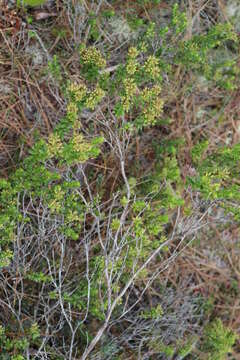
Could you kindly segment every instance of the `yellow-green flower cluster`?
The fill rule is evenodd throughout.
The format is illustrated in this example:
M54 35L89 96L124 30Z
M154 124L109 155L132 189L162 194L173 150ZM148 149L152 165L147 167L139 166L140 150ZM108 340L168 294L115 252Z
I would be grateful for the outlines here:
M1 251L0 256L0 267L5 267L9 266L13 257L13 252L11 250L7 249L6 251Z
M144 121L144 125L146 126L153 125L155 124L157 119L162 113L163 109L163 105L164 103L160 96L161 91L161 87L157 85L156 85L151 88L144 88L141 94L141 98L143 102L143 109L142 113Z
M80 84L75 83L71 83L68 87L68 91L70 95L71 99L71 100L68 104L67 109L67 113L70 118L76 120L78 112L78 108L77 104L80 102L90 109L93 110L100 101L101 101L105 94L104 90L102 90L98 83L93 91L88 91L88 90L85 84L80 83Z
M124 94L122 97L122 102L124 110L128 112L130 108L131 103L133 98L136 94L137 90L137 86L133 78L127 78L123 80L124 90Z
M49 136L48 141L47 147L48 155L51 157L53 157L61 154L63 147L62 141L61 140L58 134L54 133L53 133Z
M101 52L99 50L92 46L92 47L85 48L81 48L80 51L81 58L83 62L83 64L88 65L94 65L101 69L105 67L106 65L106 61L102 56Z
M70 208L65 216L65 219L67 223L78 222L82 220L81 216L79 214L76 210L72 210Z
M153 79L156 79L160 77L160 74L159 61L155 56L151 55L152 56L149 56L144 65L144 70L148 76L149 76Z
M86 141L81 133L74 133L73 135L72 142L74 151L78 153L80 156L79 161L85 161L87 158L88 160L88 152L91 150L92 146L91 144Z
M147 32L146 30L146 35L145 35L147 39L150 39L154 37L155 35L155 30L156 26L154 22L151 22L148 27Z
M76 83L72 83L68 86L68 90L71 96L72 97L73 97L76 102L80 102L83 101L87 93L87 88L85 84L81 83L80 84Z
M53 200L49 203L49 207L52 213L53 212L60 213L62 207L62 203L65 194L60 185L56 185L54 189L54 196Z
M76 103L72 101L70 101L67 106L67 114L68 118L74 121L77 120L78 114L78 108Z
M135 47L130 47L128 50L128 57L132 59L136 59L139 53L138 49Z
M137 48L133 47L130 47L128 51L128 59L126 67L126 71L128 75L132 76L137 71L138 63L136 60L137 57L139 52L138 52Z
M126 65L126 77L123 81L123 89L124 93L121 97L123 109L127 112L131 109L130 108L134 95L135 96L137 92L137 86L135 80L133 76L136 72L139 64L138 64L137 60L136 60L139 53L139 52L136 47L130 47L128 51L128 57Z
M100 84L97 84L95 90L88 94L87 98L85 102L86 107L87 107L92 110L94 110L94 109L99 102L101 101L105 94L104 90L101 89L99 85Z
M161 91L161 87L159 85L155 85L151 88L147 88L147 87L142 90L141 95L143 101L146 102L150 102L160 95Z

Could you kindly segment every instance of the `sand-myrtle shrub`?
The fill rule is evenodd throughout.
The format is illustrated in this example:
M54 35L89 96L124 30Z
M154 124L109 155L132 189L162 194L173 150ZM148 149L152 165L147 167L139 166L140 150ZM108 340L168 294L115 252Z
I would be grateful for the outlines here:
M209 224L208 214L212 208L223 208L236 224L240 219L239 170L240 148L238 143L228 146L214 146L205 133L197 134L202 123L182 134L182 127L188 120L188 98L192 89L183 94L188 77L201 75L220 92L233 94L238 85L238 37L229 22L218 23L192 35L187 13L177 4L173 5L171 17L163 25L145 18L123 19L122 13L116 25L114 12L97 15L102 5L101 1L94 14L95 2L80 2L85 11L87 27L82 32L80 23L75 17L80 8L69 3L65 20L71 23L75 49L73 65L63 73L58 56L54 56L47 66L49 73L64 94L65 113L45 137L36 136L36 141L27 154L7 178L0 180L0 319L0 351L6 359L82 359L92 359L135 358L175 358L179 359L208 351L209 359L219 359L232 350L236 336L218 320L206 327L201 346L201 328L210 318L203 311L204 298L190 291L187 295L174 289L178 282L167 278L163 292L154 289L159 277L196 237L201 228ZM135 29L135 36L127 36L126 43L113 50L116 40L101 28L101 18L106 24L110 17L113 29L124 23L130 34ZM136 4L148 14L148 9L154 6L161 8L161 2L143 0ZM195 198L206 205L203 214L196 207ZM218 59L217 51L228 51L230 58ZM184 108L184 120L178 114ZM189 288L195 287L192 279ZM189 151L188 143L194 144Z

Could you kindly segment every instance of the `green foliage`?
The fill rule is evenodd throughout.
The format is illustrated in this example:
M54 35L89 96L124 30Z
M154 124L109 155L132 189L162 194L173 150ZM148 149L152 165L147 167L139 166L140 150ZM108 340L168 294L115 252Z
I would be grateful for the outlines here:
M58 56L55 54L52 59L52 60L48 62L48 68L50 72L54 79L60 81L62 78L62 70L59 61Z
M195 35L189 40L182 41L179 45L177 53L177 60L182 63L192 68L204 69L206 73L210 69L206 67L208 63L208 57L210 53L210 50L224 45L228 41L237 42L237 37L230 23L226 23L224 24L218 24L211 28L206 34L200 35Z
M141 5L145 6L146 5L157 5L161 3L161 0L137 0L137 2Z
M37 323L33 323L29 331L29 333L33 341L37 340L40 336L40 331L39 327Z
M175 61L179 64L185 65L187 69L193 69L199 71L210 81L215 81L220 86L229 90L233 90L236 86L237 76L239 74L239 70L237 66L236 58L233 55L232 59L227 59L223 56L218 56L214 60L214 55L216 51L220 51L228 41L234 44L237 44L237 36L233 28L230 23L225 23L223 24L218 24L209 29L208 33L201 35L195 35L190 39L181 41L178 46L175 56Z
M45 283L49 281L51 279L50 276L48 276L44 274L41 272L34 272L36 273L31 273L27 275L27 277L28 279L38 283Z
M143 313L142 311L141 317L145 319L157 319L163 315L163 310L160 304L155 307L150 309L151 310L145 310Z
M28 156L23 163L10 177L8 181L3 179L0 182L0 197L1 201L0 210L0 231L1 239L0 243L2 247L0 259L0 266L8 266L13 255L11 249L11 245L15 239L15 233L19 220L26 222L30 220L28 217L22 218L21 210L19 208L19 202L23 194L31 196L36 200L41 198L47 207L48 206L52 214L62 214L65 218L65 222L60 230L70 238L76 240L81 227L80 224L82 220L82 201L74 193L74 189L80 185L74 181L65 182L61 177L58 170L63 164L72 165L86 161L90 158L94 158L98 156L100 152L100 146L104 140L102 137L95 138L90 141L86 140L76 127L78 114L78 109L76 104L72 101L69 106L67 115L59 124L56 128L54 133L49 137L48 142L41 139L32 147ZM58 165L56 169L52 170L48 170L48 163L54 159ZM35 273L34 281L41 281ZM72 134L69 138L69 132Z
M27 338L28 337L11 338L13 337L8 336L6 329L2 326L0 326L0 340L1 356L2 356L7 359L14 360L24 360L27 358L23 355L25 351L29 346L29 342Z
M103 16L107 18L110 18L115 16L115 11L112 9L107 9L106 11L105 9L102 13L102 17Z
M240 149L240 145L236 143L232 148L228 147L220 148L216 153L209 156L198 165L198 176L189 179L189 183L196 189L202 193L205 198L220 201L222 206L226 208L229 212L233 214L236 220L240 220L239 205L239 184L234 182L238 175ZM231 205L227 203L231 201Z
M180 151L183 146L185 142L185 139L181 138L176 138L176 139L164 141L166 140L164 140L159 143L153 141L153 146L157 160L162 160L163 157L166 153L168 156L172 156L173 155L175 157L179 151Z
M201 159L204 153L208 147L209 143L209 141L208 140L204 140L200 142L199 142L191 149L191 153L192 159L194 163L198 163Z
M191 338L184 341L180 341L178 344L178 356L182 359L186 357L186 356L191 354L192 351L194 346L194 342L196 341L196 338L192 339Z
M130 28L134 31L136 31L141 28L144 24L144 23L143 19L140 18L133 13L132 14L127 16L127 21Z
M186 30L187 26L187 17L185 12L181 12L177 3L175 3L172 10L172 25L175 31L176 35L178 35L182 33Z
M90 13L89 20L89 24L90 28L89 35L91 39L95 41L99 38L100 34L99 30L98 29L97 23L97 19L94 13Z
M120 220L115 218L115 219L112 220L111 226L112 230L117 231L120 225Z
M107 299L103 298L101 302L99 299L99 292L103 293L105 289L105 285L102 281L102 273L104 269L104 258L101 256L97 256L93 259L91 259L90 266L90 273L92 285L90 289L89 288L87 280L83 277L82 278L74 292L70 294L65 292L63 296L65 302L69 303L75 308L81 311L85 314L86 307L89 306L89 312L93 318L100 320L104 320L105 316L105 312L107 308ZM56 298L59 296L53 293L51 296L52 298ZM88 304L88 299L90 300Z
M203 351L208 354L208 360L224 360L227 354L232 352L232 348L235 342L237 337L235 333L230 329L224 326L220 319L216 319L216 320L207 326L204 332L204 338L202 346Z
M175 347L171 345L167 345L162 342L158 340L153 340L155 341L151 341L150 345L150 349L152 349L157 352L160 353L164 354L167 358L171 359L174 356L175 352Z
M44 4L47 1L45 0L17 0L17 6L20 7L22 6L37 7Z
M181 198L181 181L180 170L178 164L177 158L174 156L169 157L165 156L162 160L156 167L155 171L149 176L148 181L144 184L142 188L145 193L151 194L155 194L155 200L158 199L164 211L168 211L184 204L183 200Z

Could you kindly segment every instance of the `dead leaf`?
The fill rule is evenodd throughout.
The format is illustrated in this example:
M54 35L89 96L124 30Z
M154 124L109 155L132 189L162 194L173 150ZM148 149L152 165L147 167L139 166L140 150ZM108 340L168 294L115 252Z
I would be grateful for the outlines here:
M57 15L56 13L40 12L35 12L34 15L35 20L37 20L37 21L46 19L50 17L56 17Z

